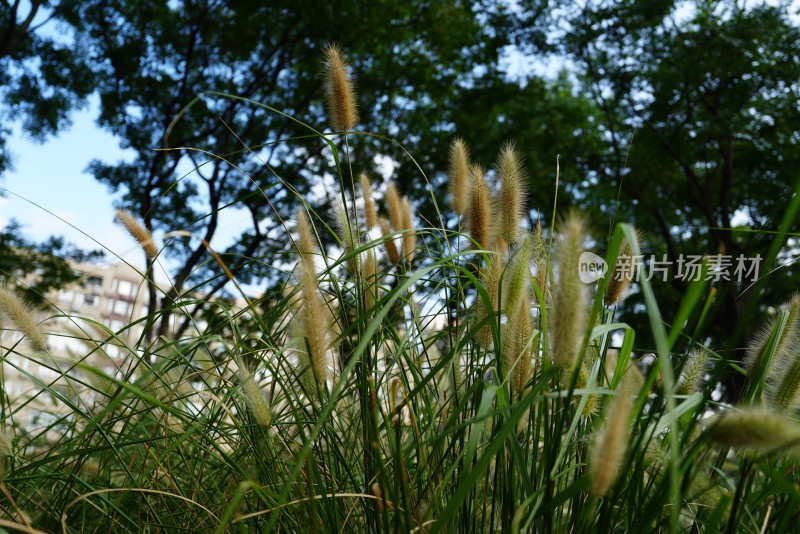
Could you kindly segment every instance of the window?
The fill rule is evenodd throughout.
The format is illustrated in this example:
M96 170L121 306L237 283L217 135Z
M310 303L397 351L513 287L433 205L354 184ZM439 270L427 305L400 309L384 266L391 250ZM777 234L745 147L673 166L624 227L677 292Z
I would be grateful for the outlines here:
M118 280L117 289L117 294L125 296L131 296L134 291L134 285L130 281L124 280Z
M88 295L84 295L84 303L86 306L93 307L97 306L99 303L99 297L95 295L90 295L86 294Z
M129 303L125 301L121 300L115 300L113 307L113 314L120 315L124 316L129 314Z
M91 288L96 288L98 289L102 287L102 283L103 281L101 277L95 276L89 276L87 279L87 286Z

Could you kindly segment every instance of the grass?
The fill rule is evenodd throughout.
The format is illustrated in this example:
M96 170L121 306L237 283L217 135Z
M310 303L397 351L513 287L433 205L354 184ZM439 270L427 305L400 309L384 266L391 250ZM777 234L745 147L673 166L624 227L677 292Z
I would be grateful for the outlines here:
M799 352L800 326L782 311L760 339L750 370L729 366L709 348L689 344L686 354L673 350L678 340L695 339L682 329L687 318L707 307L709 291L702 282L690 287L678 311L660 310L647 280L640 284L655 346L635 349L636 332L615 320L617 297L606 299L607 278L584 286L572 261L580 252L586 229L568 215L562 232L514 226L524 195L508 193L499 205L465 205L470 194L458 200L459 219L438 203L438 226L415 226L406 201L394 199L389 230L366 228L362 194L349 188L348 139L361 133L323 134L308 125L309 132L330 148L341 184L343 208L338 223L321 220L304 200L288 229L298 241L297 268L283 295L269 302L210 302L206 319L188 336L147 343L148 316L117 332L88 319L52 311L37 327L26 320L23 303L3 307L2 369L22 373L36 394L17 398L4 389L0 404L4 432L0 437L0 529L33 532L577 532L787 532L796 524L800 500L795 472L800 426L785 378ZM86 350L69 355L50 354L34 340L56 320L71 322L71 336L82 341ZM712 394L725 372L749 376L742 403L736 407L717 404ZM612 266L622 245L638 254L637 231L619 223L610 241L605 261ZM504 168L519 170L507 145L496 176L502 182ZM51 411L50 422L31 424L25 414ZM191 296L158 313L184 314ZM460 193L472 177L450 175ZM233 278L218 255L209 253L224 274ZM640 360L645 351L657 355L648 368ZM328 89L333 110L340 79ZM461 160L452 171L470 173L468 162ZM698 353L712 362L707 367L697 364ZM108 356L111 345L124 357ZM452 152L466 159L464 147Z

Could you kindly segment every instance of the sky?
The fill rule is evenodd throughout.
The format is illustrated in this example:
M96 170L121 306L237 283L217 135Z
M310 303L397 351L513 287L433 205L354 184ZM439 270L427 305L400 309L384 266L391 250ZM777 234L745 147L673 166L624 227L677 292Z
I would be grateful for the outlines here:
M114 222L113 195L85 170L93 159L115 162L130 156L120 149L118 139L93 124L97 113L96 98L89 107L72 114L73 123L71 127L48 139L43 143L38 143L21 134L19 125L15 125L13 134L8 141L8 147L13 155L13 169L0 177L0 187L5 191L0 201L0 223L4 228L12 218L23 224L23 233L27 238L40 241L51 235L60 235L82 248L93 249L108 247L107 254L116 254L135 264L141 264L140 247Z

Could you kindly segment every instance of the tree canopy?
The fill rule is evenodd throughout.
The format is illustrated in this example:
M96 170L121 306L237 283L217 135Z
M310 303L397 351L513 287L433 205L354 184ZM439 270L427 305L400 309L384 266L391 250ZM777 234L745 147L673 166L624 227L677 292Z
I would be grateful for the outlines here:
M324 114L320 68L321 48L330 41L342 45L357 79L362 120L355 130L374 133L331 137L359 168L378 179L376 157L393 160L392 177L417 205L422 221L436 217L430 198L444 184L448 145L454 134L466 139L475 161L488 167L505 141L514 140L525 156L530 176L530 218L551 216L557 158L560 169L559 206L578 205L593 218L599 247L606 243L609 220L633 222L646 233L647 251L676 263L682 254L769 256L787 236L773 233L780 227L797 232L796 220L782 220L797 189L800 58L800 31L787 6L729 1L649 2L599 0L582 3L530 1L432 2L288 2L168 1L122 2L91 0L84 2L32 2L32 12L39 10L71 31L72 39L56 39L19 14L18 1L0 18L6 31L0 43L5 106L37 138L56 131L91 92L100 96L99 125L113 133L137 156L128 162L93 161L88 170L116 194L118 206L132 211L156 233L189 229L195 238L170 238L162 253L174 266L173 290L162 298L150 287L152 309L168 305L192 287L211 294L222 290L227 280L208 260L207 246L218 232L221 211L242 208L253 223L222 255L238 278L251 284L281 279L280 262L258 258L278 258L288 250L281 219L313 191L321 192L316 209L325 214L335 203L318 185L333 174L325 140L308 135L307 126L330 132ZM731 349L743 346L760 302L775 304L798 286L788 267L752 288L723 280L713 284L716 296L697 337ZM564 66L557 77L510 70L508 58L515 53L533 61L551 60ZM686 290L686 283L673 277L656 287L663 307L674 310ZM638 322L634 298L627 319ZM296 196L274 185L291 183Z
M94 91L93 78L87 63L88 58L77 43L61 38L54 32L48 33L41 30L49 24L59 27L66 23L59 5L44 1L33 0L24 6L17 0L13 4L4 0L0 9L0 116L0 174L13 168L13 156L7 148L7 140L13 132L11 126L16 120L22 132L41 142L69 124L71 111L84 105L89 94ZM65 259L80 261L99 257L97 252L83 253L58 238L52 238L42 243L35 243L24 237L23 231L15 221L11 221L0 233L0 276L3 280L26 279L22 291L30 302L41 303L50 289L59 287L78 279Z
M720 280L711 285L716 292L706 325L698 331L700 341L711 338L722 354L737 360L754 327L759 303L777 304L798 287L792 264L770 275L770 248L787 237L775 234L788 212L787 229L796 233L799 226L787 208L800 183L796 170L800 161L800 136L798 131L800 84L800 29L790 17L788 7L734 2L693 2L679 10L680 3L593 2L570 21L572 30L558 45L579 66L584 88L602 110L602 123L608 147L603 168L591 190L598 190L606 216L635 223L649 233L649 248L659 257L665 253L673 266L682 255L720 255L732 258L761 258L761 283L751 287L753 280ZM668 284L659 286L660 301L666 309L676 309L688 285L675 275ZM619 191L620 203L606 202Z

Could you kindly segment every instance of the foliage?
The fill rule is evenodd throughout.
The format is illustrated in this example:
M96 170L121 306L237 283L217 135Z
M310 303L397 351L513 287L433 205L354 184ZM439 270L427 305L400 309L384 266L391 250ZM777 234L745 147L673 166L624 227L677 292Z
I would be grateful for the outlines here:
M297 195L308 196L328 164L324 146L311 139L288 146L277 141L309 133L294 121L241 100L220 98L214 91L262 102L299 120L317 120L322 115L319 44L334 40L346 48L359 73L358 84L363 93L381 96L361 103L364 128L393 135L425 128L418 121L440 105L453 89L470 81L469 69L490 64L499 45L477 21L476 6L446 3L344 2L292 2L91 3L82 5L74 17L79 38L90 45L101 103L99 124L119 136L124 147L135 150L136 158L126 163L93 162L89 170L120 196L119 205L137 214L150 231L190 230L196 239L173 239L164 245L174 268L174 290L160 301L152 297L152 312L202 282L205 294L219 292L227 280L210 278L201 258L218 233L221 218L234 209L251 224L223 254L232 270L245 282L278 281L284 277L271 263L252 262L249 258L285 254L287 242L281 237L281 208L295 204ZM350 148L364 163L361 169L373 174L372 156L377 153L372 138L362 137ZM317 201L323 210L332 213L330 194ZM184 107L200 94L197 106Z
M18 281L22 282L19 288L26 300L33 304L42 304L52 291L77 280L78 276L69 264L68 260L79 262L94 261L102 257L102 253L98 251L87 252L79 250L63 241L63 239L52 237L41 243L35 243L28 240L23 236L19 225L13 221L0 232L0 277L6 284Z
M589 1L578 10L571 2L530 1L461 3L319 2L32 2L28 13L16 2L0 15L5 30L0 45L6 113L23 121L25 130L39 139L66 124L68 112L93 91L101 97L99 123L138 155L130 162L94 161L89 170L118 195L118 207L132 210L155 235L187 229L195 238L174 237L165 243L175 290L161 297L150 287L152 313L197 288L206 293L223 292L228 280L210 275L203 242L217 246L240 280L273 289L285 281L284 262L252 262L260 256L288 257L279 214L294 203L298 193L329 217L335 206L328 160L317 143L280 144L279 140L307 133L287 116L269 113L246 100L262 102L303 121L315 124L322 114L319 48L326 41L338 42L348 50L364 99L360 129L398 141L392 144L372 136L354 137L347 151L382 190L380 161L393 161L388 173L426 221L438 216L427 189L444 187L448 139L454 133L467 140L477 161L490 162L497 147L512 138L523 148L530 179L529 227L548 214L557 159L563 205L577 204L601 228L610 220L629 220L646 232L645 255L666 256L673 262L682 254L762 256L761 274L781 265L787 276L771 276L753 287L719 280L708 289L716 296L703 317L692 317L696 339L714 339L735 362L752 335L759 303L774 305L797 287L790 270L796 254L775 231L796 188L797 148L798 30L785 3ZM515 49L528 62L545 59L564 65L561 73L550 80L510 67ZM688 286L674 276L654 289L667 308L675 308ZM252 222L233 245L218 244L228 215ZM639 298L622 311L633 326L645 326ZM223 99L210 91L240 95L244 100ZM796 243L796 224L791 220L786 230ZM610 234L597 230L593 238L606 243ZM414 164L405 157L402 146L417 155ZM426 173L426 183L419 179L417 164Z
M297 531L506 532L715 531L787 531L797 519L796 451L800 428L794 403L776 403L775 386L793 377L800 333L796 302L780 313L754 345L748 384L738 407L720 404L712 396L722 373L741 373L711 349L699 347L689 355L672 348L685 331L681 321L668 330L651 286L641 282L656 360L648 367L632 350L640 332L619 321L614 307L603 305L608 280L582 285L572 259L582 251L584 226L577 214L567 216L563 235L548 236L540 227L517 245L504 240L509 233L490 230L489 250L476 250L465 232L417 220L415 227L394 229L425 238L417 249L403 238L403 260L389 258L387 237L364 225L362 194L348 197L354 176L345 153L364 132L324 135L304 122L297 123L309 136L280 143L321 146L339 183L343 206L338 227L312 206L301 205L295 222L283 227L294 239L295 284L261 307L242 296L242 303L204 302L207 319L179 337L147 335L161 317L145 316L116 333L75 315L72 335L87 347L67 357L28 349L16 336L2 342L4 372L18 371L35 386L29 397L2 396L0 525L32 531ZM624 238L633 254L640 249L632 226L617 224L605 258L613 265ZM706 305L703 293L692 286L677 311L687 316ZM44 426L29 421L45 399L54 419ZM184 314L197 303L185 298L156 314ZM237 281L221 257L211 254L213 268L231 281ZM30 361L53 372L46 382L27 372ZM699 352L716 363L713 374L704 377L705 363L695 364ZM564 359L553 350L568 345L578 351ZM494 203L490 214L519 211ZM451 219L442 206L434 220ZM321 381L320 363L333 375Z
M22 6L18 0L11 4L8 0L4 0L0 9L0 95L4 104L0 112L6 125L17 119L21 121L23 131L35 139L42 140L69 124L69 112L76 107L82 106L87 96L94 90L93 79L87 63L87 56L81 42L69 40L68 34L59 36L42 32L41 28L49 23L64 23L62 8L68 3L33 0ZM6 126L0 128L0 173L11 167L11 155L6 151L5 142L11 130Z
M648 232L646 255L666 256L674 266L680 255L724 255L762 258L759 284L750 289L751 279L743 282L720 280L708 288L716 293L703 325L697 316L691 320L698 326L695 339L714 339L727 358L738 361L754 330L759 303L777 304L798 288L792 265L796 253L790 247L778 262L770 263L770 249L785 242L785 235L775 234L787 211L787 201L798 193L796 170L800 161L797 97L800 74L800 29L790 17L788 4L746 3L730 1L664 2L588 2L583 9L567 16L570 31L561 33L552 46L576 65L585 91L603 112L597 117L608 147L601 167L597 168L584 204L600 207L603 219L629 220ZM675 308L687 290L687 283L674 275L668 284L654 286L664 307ZM641 315L629 313L624 316L635 325L642 325ZM797 223L792 220L789 229L796 241ZM781 271L768 276L770 269L780 265Z

